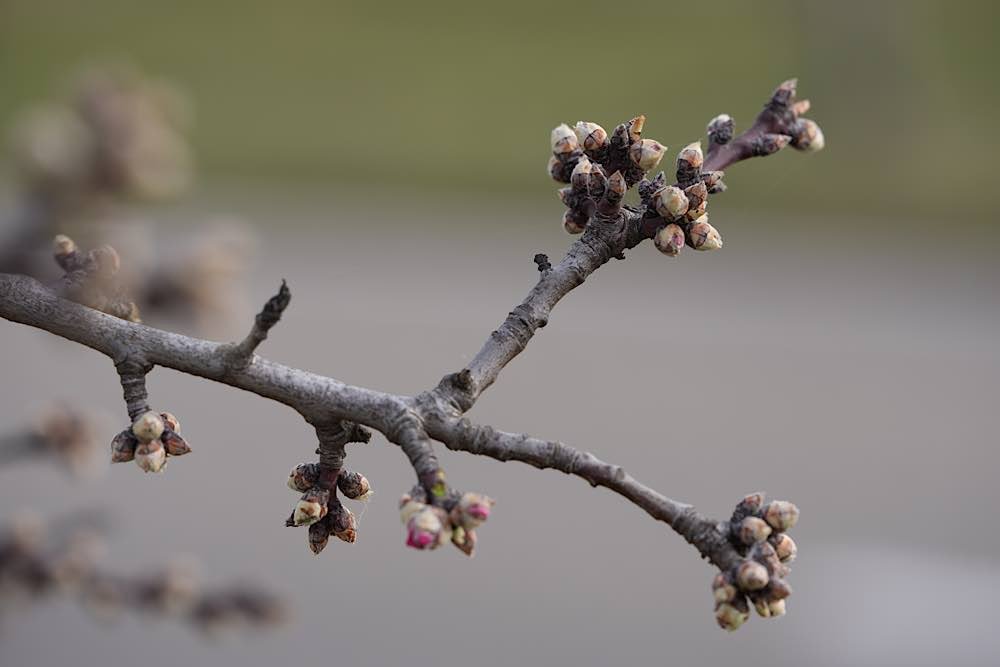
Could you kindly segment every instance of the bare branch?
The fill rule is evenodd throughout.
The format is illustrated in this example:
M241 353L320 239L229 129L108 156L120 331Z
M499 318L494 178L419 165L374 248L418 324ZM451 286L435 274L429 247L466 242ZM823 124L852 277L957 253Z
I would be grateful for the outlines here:
M284 311L289 305L291 298L291 294L286 281L282 280L282 283L277 294L269 299L260 313L256 315L253 327L247 337L233 348L231 352L232 362L236 365L244 367L249 364L256 349L267 337L269 331L280 319Z

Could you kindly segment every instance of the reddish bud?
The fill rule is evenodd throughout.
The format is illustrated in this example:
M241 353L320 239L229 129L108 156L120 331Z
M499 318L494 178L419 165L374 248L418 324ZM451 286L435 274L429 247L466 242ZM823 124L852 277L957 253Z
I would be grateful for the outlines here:
M136 447L134 459L136 464L146 473L156 473L162 471L166 464L167 457L167 453L162 443L158 439L150 442L139 442Z
M191 448L183 438L177 433L171 430L165 430L160 438L166 449L168 455L173 456L181 456L191 452Z
M684 233L679 225L672 223L665 226L658 231L654 237L654 244L657 249L664 254L672 257L677 256L685 244Z
M115 436L111 443L111 462L115 463L133 461L136 448L138 441L132 433L131 429L126 429Z
M342 470L337 481L338 487L345 497L355 500L364 501L368 500L372 494L370 483L365 476L360 473L346 470Z
M295 467L290 473L287 482L288 487L294 491L304 493L312 487L318 482L319 474L319 463L302 463Z

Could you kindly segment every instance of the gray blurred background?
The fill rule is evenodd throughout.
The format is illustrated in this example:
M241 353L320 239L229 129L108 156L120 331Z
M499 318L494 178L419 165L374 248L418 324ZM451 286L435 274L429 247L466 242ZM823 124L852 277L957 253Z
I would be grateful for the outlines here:
M1000 661L994 594L1000 589L996 436L1000 390L997 199L993 178L997 9L989 2L803 2L606 5L345 3L29 2L6 0L0 6L0 127L16 129L32 106L65 98L81 68L121 61L179 87L196 112L188 140L198 168L184 194L149 202L123 198L99 209L112 231L144 226L157 249L198 243L208 218L237 219L255 249L228 301L232 316L208 326L167 313L148 318L160 326L221 338L242 336L255 308L286 278L295 296L286 317L261 350L268 357L355 383L403 393L418 392L465 363L536 278L532 254L559 256L568 243L554 186L543 173L550 127L584 118L609 127L639 112L648 114L647 134L675 148L700 137L710 116L727 111L745 128L776 83L795 74L827 136L827 150L738 164L726 176L731 190L711 201L712 220L726 238L724 250L666 259L647 244L603 269L558 306L553 319L473 410L475 420L564 441L621 464L644 483L720 517L745 493L761 489L802 509L788 616L772 622L755 618L732 636L714 627L710 586L713 573L680 538L616 496L553 472L441 452L451 482L499 500L472 561L452 549L423 554L405 548L395 500L413 481L402 453L380 437L350 450L348 464L369 476L377 495L359 514L359 542L310 555L303 531L282 527L296 497L283 486L290 467L313 456L314 436L294 413L260 398L159 368L149 377L153 405L177 413L196 452L153 477L125 464L84 479L40 463L0 468L0 520L25 507L54 516L76 507L109 507L116 520L109 563L131 572L180 552L198 556L209 581L249 580L284 594L294 614L283 628L208 641L175 624L131 617L107 626L88 617L70 598L10 609L0 618L0 665L249 665L322 660L352 665L667 664L690 665L988 665ZM0 430L18 430L48 401L62 397L117 424L125 418L116 374L104 358L44 333L0 322ZM25 187L14 158L0 171L0 221L16 220Z

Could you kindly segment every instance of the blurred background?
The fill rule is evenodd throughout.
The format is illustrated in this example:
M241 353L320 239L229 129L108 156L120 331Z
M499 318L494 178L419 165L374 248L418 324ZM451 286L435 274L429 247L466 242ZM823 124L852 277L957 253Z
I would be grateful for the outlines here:
M182 626L127 613L112 624L90 618L70 596L7 604L0 615L0 665L269 664L292 657L357 665L655 664L986 665L1000 660L993 595L1000 588L997 471L1000 297L994 177L998 8L991 2L533 3L287 3L1 0L0 10L0 127L6 135L0 178L0 266L47 278L59 275L48 254L53 233L71 233L83 246L110 241L122 251L124 271L151 324L219 339L243 336L255 309L287 278L295 300L261 353L276 360L391 392L416 393L465 363L535 279L534 252L557 258L568 243L554 184L545 174L549 131L556 123L591 119L607 127L645 112L647 135L676 149L703 136L707 120L724 111L746 128L775 85L794 75L826 135L826 150L811 156L790 151L734 166L710 209L726 248L668 259L646 244L601 271L559 305L553 319L476 407L472 417L505 429L560 439L622 465L654 488L722 517L742 495L761 488L802 508L788 616L724 634L712 620L711 571L675 534L615 496L552 472L442 452L450 481L499 499L472 561L452 549L427 554L405 549L395 499L413 483L405 458L382 438L349 451L349 465L369 476L377 495L359 513L359 540L310 555L303 532L282 527L296 498L284 485L288 468L313 457L314 436L294 414L262 399L159 368L149 378L153 406L176 413L195 452L154 477L128 465L107 469L106 442L126 424L117 377L104 358L47 334L8 324L0 325L0 440L19 454L0 458L0 521L25 508L50 518L81 507L107 508L114 519L107 566L137 573L178 553L196 555L209 582L248 581L282 595L292 615L281 627L210 641ZM93 466L63 447L33 448L46 407L59 399L93 419Z

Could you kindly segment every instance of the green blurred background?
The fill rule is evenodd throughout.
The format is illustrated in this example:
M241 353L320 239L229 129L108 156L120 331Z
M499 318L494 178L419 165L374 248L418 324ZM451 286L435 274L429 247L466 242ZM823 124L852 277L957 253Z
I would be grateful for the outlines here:
M998 143L990 126L1000 95L996 82L998 8L995 2L778 2L642 3L440 2L296 2L96 0L85 2L5 0L0 5L0 126L5 126L26 103L54 96L81 64L127 59L149 73L181 84L198 104L194 145L205 183L231 182L324 187L336 182L410 185L432 192L453 190L513 197L551 197L552 186L543 175L549 128L559 121L595 120L609 127L639 112L649 115L648 134L675 148L701 136L709 117L724 111L747 124L775 83L795 75L827 137L827 151L806 169L789 154L738 171L727 180L739 189L740 207L775 208L782 199L813 212L894 214L985 219L999 204L989 174Z

